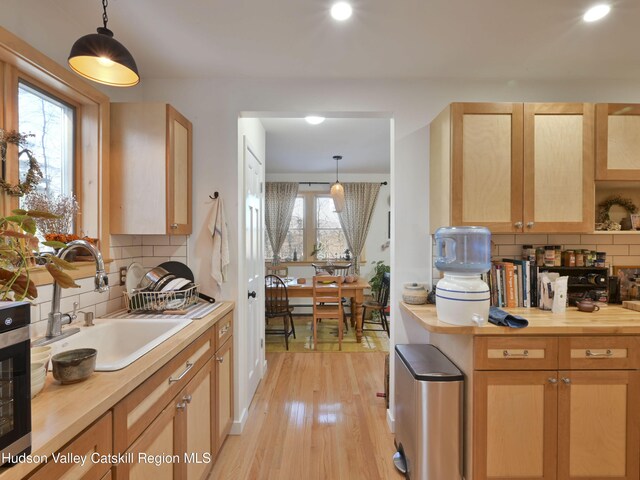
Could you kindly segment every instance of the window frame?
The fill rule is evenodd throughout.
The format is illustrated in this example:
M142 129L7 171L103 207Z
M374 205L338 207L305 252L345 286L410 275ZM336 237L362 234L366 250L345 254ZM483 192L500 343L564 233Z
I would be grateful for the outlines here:
M55 62L6 29L0 28L0 127L9 130L18 130L18 83L20 79L75 107L75 139L74 188L81 211L76 220L76 229L91 237L97 237L106 262L110 262L109 201L109 122L110 98L79 77ZM7 153L6 179L14 184L19 179L19 169L16 146L10 144ZM0 192L0 214L6 215L17 206L19 200ZM31 276L37 285L52 283L53 279L43 268L35 267ZM83 266L71 273L74 278L89 277L96 267L92 264Z
M309 254L313 251L313 246L317 241L316 199L322 197L324 198L331 197L329 192L317 190L311 190L307 191L299 191L297 197L304 198L304 216L303 239L303 244L305 255L297 261L283 261L282 264L295 265L300 265L309 264L317 262L325 262L325 259L317 259ZM360 258L360 263L366 263L365 248ZM265 261L270 262L273 258L267 258L265 249ZM269 241L267 237L265 244ZM344 261L342 258L337 261Z
M19 87L21 83L45 95L52 97L62 103L74 109L73 122L73 151L72 156L73 160L72 171L73 193L76 197L80 206L79 212L74 220L75 231L73 233L80 235L79 225L81 225L82 205L81 201L82 197L82 148L80 127L81 105L69 97L21 72L17 72L17 77L15 85L16 104L14 124L19 126L19 110L18 103ZM15 208L18 208L19 199L15 198Z

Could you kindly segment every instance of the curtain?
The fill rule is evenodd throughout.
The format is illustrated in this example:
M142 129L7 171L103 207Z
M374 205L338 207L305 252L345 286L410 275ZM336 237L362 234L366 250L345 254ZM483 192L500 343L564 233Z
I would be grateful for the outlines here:
M353 255L354 267L355 274L360 274L360 269L359 258L363 250L368 233L377 197L380 187L380 183L344 183L345 197L345 206L343 210L339 215L341 225L349 247Z
M265 218L267 234L273 250L273 264L279 264L279 253L287 235L298 190L298 183L290 182L267 182L265 194Z

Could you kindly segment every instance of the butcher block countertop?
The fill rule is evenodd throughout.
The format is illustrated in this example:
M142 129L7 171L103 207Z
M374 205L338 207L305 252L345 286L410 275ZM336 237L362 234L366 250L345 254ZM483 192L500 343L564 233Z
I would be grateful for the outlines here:
M124 369L111 372L96 372L87 380L76 384L61 385L52 378L51 372L48 373L44 390L32 400L32 456L49 456L61 448L104 414L191 343L234 308L234 302L225 302L203 319L195 320L161 344ZM0 480L22 479L41 464L20 463L12 467L0 467Z
M428 331L433 333L471 335L515 335L519 336L534 335L586 335L590 334L605 335L613 335L640 334L640 312L616 306L606 306L595 312L591 313L579 312L576 307L568 307L565 313L557 314L535 308L509 308L503 309L509 312L526 318L529 322L528 326L520 329L505 327L499 327L489 323L483 326L458 326L438 321L435 305L411 305L401 302L400 307Z

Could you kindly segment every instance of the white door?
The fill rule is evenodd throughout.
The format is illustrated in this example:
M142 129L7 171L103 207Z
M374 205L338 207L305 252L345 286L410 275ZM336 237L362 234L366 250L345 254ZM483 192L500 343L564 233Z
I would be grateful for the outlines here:
M244 142L245 198L247 203L245 208L247 293L248 297L247 308L247 319L248 349L247 356L249 369L248 388L248 399L252 398L263 374L264 356L264 280L264 251L263 246L264 230L263 207L264 203L263 174L263 164L249 144L245 136Z

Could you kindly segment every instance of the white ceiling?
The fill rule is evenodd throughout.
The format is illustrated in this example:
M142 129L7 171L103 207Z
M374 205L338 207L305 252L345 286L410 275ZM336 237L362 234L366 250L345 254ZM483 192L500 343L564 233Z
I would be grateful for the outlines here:
M581 21L581 14L597 0L353 0L354 14L350 21L339 23L329 17L330 0L110 0L108 25L135 56L143 78L179 77L229 77L414 78L435 77L527 79L640 79L640 0L611 0L613 12L601 22L588 25ZM3 24L30 25L47 35L49 52L58 60L65 58L73 40L94 30L101 22L101 2L97 0L3 0Z
M301 118L268 118L261 119L266 131L266 170L268 174L289 173L320 173L335 172L336 164L332 157L336 155L342 155L339 166L340 173L390 173L390 120L381 118L328 118L320 125L311 125Z

